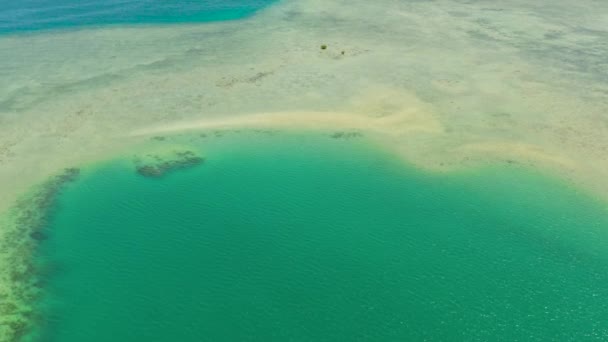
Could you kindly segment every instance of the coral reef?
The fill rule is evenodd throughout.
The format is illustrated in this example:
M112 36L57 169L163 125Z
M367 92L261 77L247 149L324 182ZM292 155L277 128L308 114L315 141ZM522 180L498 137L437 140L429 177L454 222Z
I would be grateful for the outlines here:
M362 132L356 131L337 131L330 135L331 138L338 139L346 139L359 138L363 136Z
M171 172L182 169L193 167L203 163L205 159L190 150L173 150L175 151L151 153L134 156L134 161L136 172L144 177L159 178Z
M48 234L44 231L53 213L57 198L64 187L78 178L80 170L76 168L69 168L38 186L27 195L18 201L0 220L0 228L2 233L0 237L0 291L0 341L19 341L32 331L34 321L41 319L40 314L35 314L33 307L35 301L40 298L43 282L39 271L40 267L34 260L34 254L40 242L48 238Z

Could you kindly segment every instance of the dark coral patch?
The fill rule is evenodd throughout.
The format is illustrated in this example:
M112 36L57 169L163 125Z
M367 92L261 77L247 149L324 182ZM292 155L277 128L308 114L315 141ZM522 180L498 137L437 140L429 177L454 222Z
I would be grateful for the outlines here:
M146 161L142 161L142 158L137 158L135 162L136 166L136 172L144 177L157 178L161 177L171 172L182 169L190 168L202 164L205 160L192 151L186 150L184 151L174 151L171 156L147 155L145 159Z
M42 241L48 239L48 235L41 231L35 231L31 233L30 232L30 237L35 240L40 241Z
M346 139L359 138L363 136L362 132L356 131L338 131L330 135L331 138L338 139Z

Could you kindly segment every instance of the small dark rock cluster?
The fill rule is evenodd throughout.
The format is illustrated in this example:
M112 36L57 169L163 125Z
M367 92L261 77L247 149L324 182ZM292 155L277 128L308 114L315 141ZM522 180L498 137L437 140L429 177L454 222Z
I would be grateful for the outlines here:
M335 54L333 54L333 58L336 59L340 59L340 58L345 56L346 54L346 50L340 50L339 53L339 55ZM321 50L328 50L328 45L326 44L322 44L320 47Z
M335 132L331 134L331 138L338 139L346 139L359 138L363 136L362 132L356 131L338 131L340 132Z

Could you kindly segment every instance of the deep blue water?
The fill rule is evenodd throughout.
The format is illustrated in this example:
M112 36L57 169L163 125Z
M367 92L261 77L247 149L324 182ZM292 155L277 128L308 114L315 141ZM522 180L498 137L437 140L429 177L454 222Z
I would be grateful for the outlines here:
M28 31L119 24L147 24L170 23L185 23L230 20L245 17L277 0L128 0L20 0L14 1L0 0L0 34Z

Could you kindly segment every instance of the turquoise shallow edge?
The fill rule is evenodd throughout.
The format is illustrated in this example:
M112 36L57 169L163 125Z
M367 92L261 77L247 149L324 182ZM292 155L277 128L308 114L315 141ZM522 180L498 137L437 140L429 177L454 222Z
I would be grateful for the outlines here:
M605 246L608 217L600 204L550 178L512 168L439 175L411 168L362 139L344 140L316 135L254 137L242 133L240 137L201 138L199 150L206 156L206 164L157 179L140 177L125 160L109 163L92 171L84 171L81 179L62 194L48 236L39 254L40 262L57 271L46 280L49 294L43 308L50 318L40 333L49 341L159 340L209 341L464 340L584 340L607 336L606 308L599 299L606 294L608 257Z
M84 27L115 25L168 24L207 22L240 19L248 16L278 0L169 0L151 3L147 1L129 0L92 1L66 0L53 1L49 0L24 0L22 1L0 1L0 35L8 34L63 29L72 29Z

